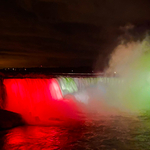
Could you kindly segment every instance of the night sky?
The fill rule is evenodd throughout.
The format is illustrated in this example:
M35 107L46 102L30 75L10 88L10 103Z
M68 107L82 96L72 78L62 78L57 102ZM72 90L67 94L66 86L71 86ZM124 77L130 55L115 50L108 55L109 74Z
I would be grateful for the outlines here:
M102 68L107 65L110 54L121 38L124 37L128 40L136 40L141 37L150 27L150 0L1 0L0 3L0 68L9 67L37 67L42 64L45 67L70 67L89 66ZM123 26L130 26L129 31ZM132 38L127 35L132 34Z

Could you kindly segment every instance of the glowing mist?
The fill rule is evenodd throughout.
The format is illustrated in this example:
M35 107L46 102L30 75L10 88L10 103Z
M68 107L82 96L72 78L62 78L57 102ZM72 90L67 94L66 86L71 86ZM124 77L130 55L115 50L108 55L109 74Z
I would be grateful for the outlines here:
M123 111L142 113L150 110L150 38L148 37L147 37L141 42L128 43L127 45L120 45L117 47L112 55L112 59L110 61L110 66L106 72L109 73L116 71L119 77L119 78L123 80L122 84L116 85L118 84L114 84L113 86L109 85L108 88L108 92L107 99L109 99L110 106L111 105L119 108Z

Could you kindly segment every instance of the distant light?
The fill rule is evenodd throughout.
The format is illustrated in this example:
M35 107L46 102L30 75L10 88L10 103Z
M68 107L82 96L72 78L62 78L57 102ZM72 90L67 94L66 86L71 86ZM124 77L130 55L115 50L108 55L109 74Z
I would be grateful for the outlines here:
M9 67L8 70L10 69Z
M13 67L12 70L15 70Z
M113 73L116 74L116 72Z
M72 70L71 70L72 72L74 71Z
M24 70L26 71L26 67Z

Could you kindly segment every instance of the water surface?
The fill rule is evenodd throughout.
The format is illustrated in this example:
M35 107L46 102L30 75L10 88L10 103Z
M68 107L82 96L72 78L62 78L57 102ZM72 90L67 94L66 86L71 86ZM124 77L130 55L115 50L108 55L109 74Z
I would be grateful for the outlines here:
M50 150L48 149L55 150L59 149L66 150L75 150L79 149L86 150L150 150L150 120L148 116L135 117L127 115L129 116L96 116L94 120L89 120L83 123L76 122L76 123L64 126L60 125L46 126L26 126L18 127L5 131L0 131L0 149L3 150Z

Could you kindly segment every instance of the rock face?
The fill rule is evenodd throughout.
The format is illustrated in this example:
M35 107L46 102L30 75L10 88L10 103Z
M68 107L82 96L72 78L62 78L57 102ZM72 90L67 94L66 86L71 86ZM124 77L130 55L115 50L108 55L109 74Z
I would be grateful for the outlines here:
M21 115L20 115L16 113L1 109L0 110L0 130L8 129L11 128L25 124L24 120L22 119Z

